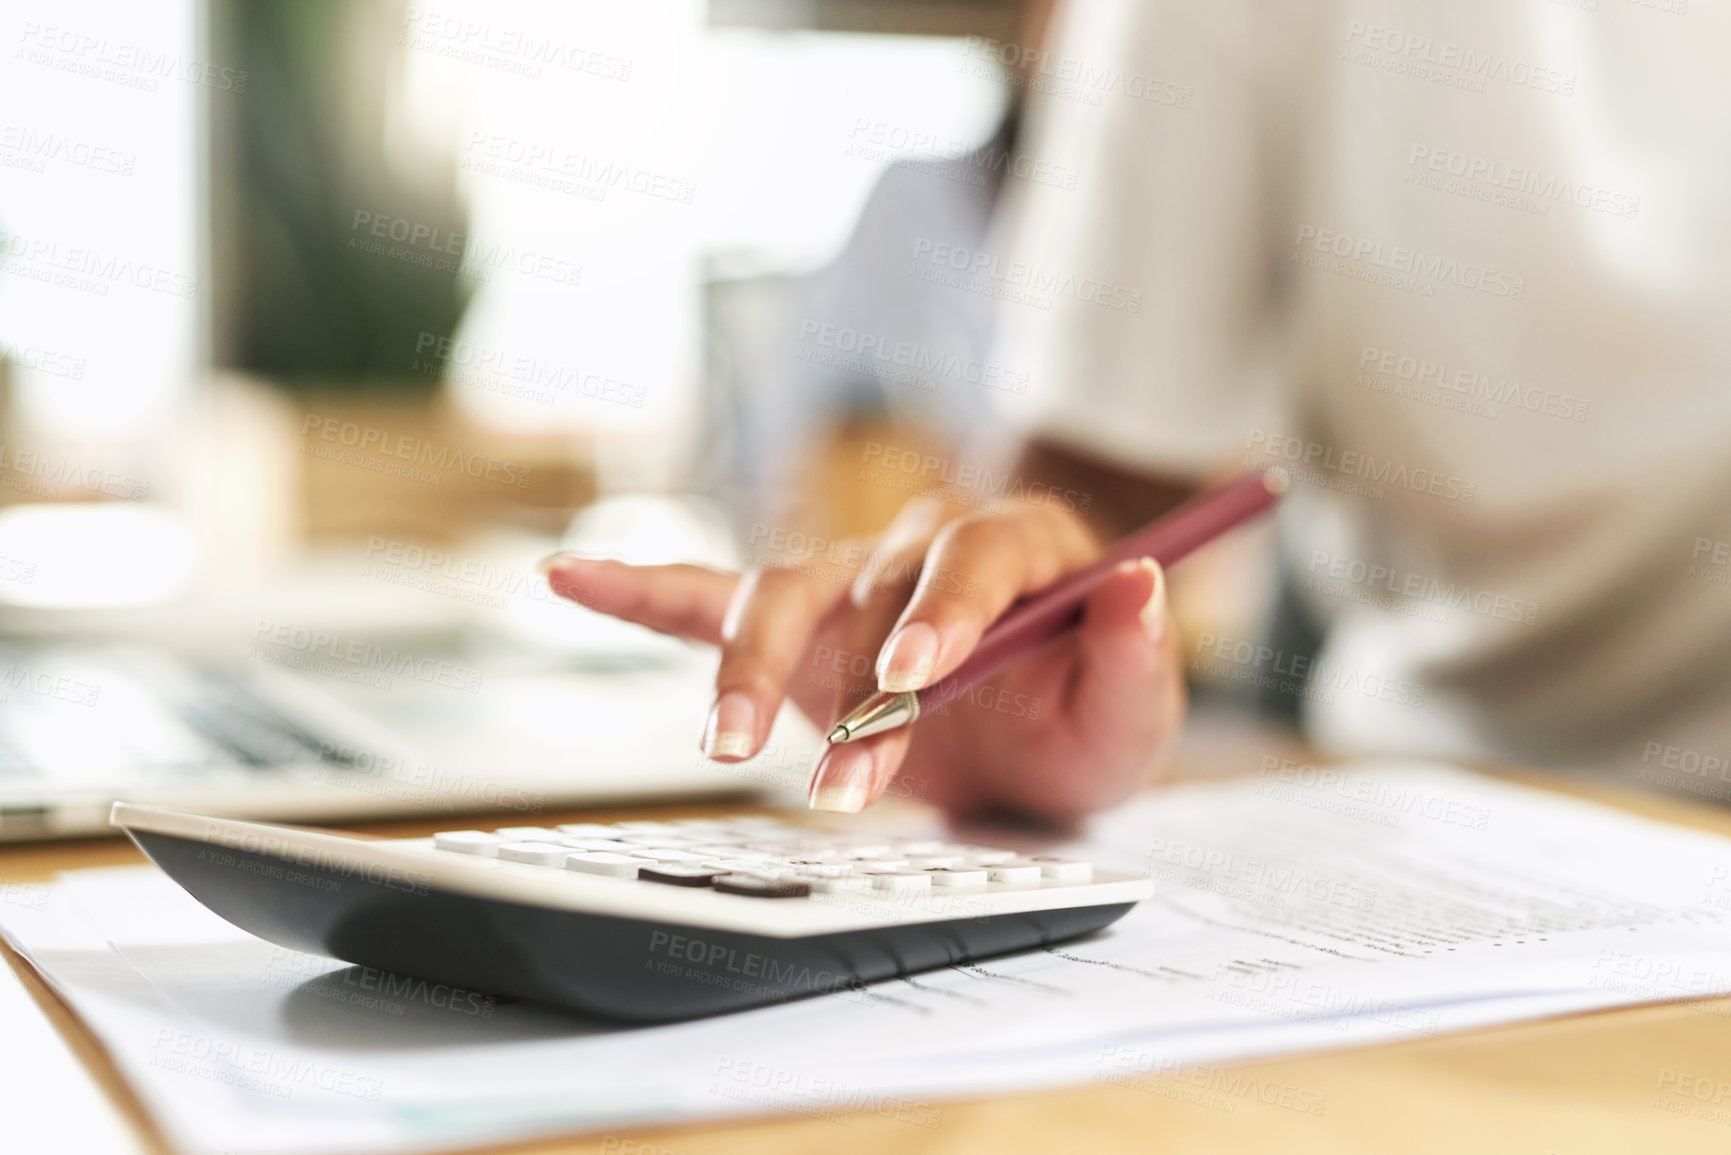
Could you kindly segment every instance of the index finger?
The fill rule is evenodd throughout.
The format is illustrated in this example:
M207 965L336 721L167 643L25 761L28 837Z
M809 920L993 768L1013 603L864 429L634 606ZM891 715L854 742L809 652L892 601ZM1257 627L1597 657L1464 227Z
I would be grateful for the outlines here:
M553 593L598 612L646 626L659 632L710 643L720 642L726 612L741 576L687 564L636 566L608 559L590 558L568 553L557 553L537 565Z

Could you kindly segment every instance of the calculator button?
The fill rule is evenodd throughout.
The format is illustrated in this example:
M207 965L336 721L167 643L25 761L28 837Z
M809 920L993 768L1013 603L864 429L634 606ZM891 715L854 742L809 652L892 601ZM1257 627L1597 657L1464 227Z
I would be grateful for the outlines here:
M896 848L901 852L911 857L942 854L947 850L946 844L935 840L927 840L902 843Z
M718 892L755 897L778 898L807 897L811 892L810 885L793 879L771 878L753 874L733 873L716 877L712 886Z
M619 840L593 837L574 837L562 839L561 845L573 850L596 852L631 853L635 848L630 844Z
M567 836L556 830L543 827L524 826L520 827L501 827L493 832L501 838L512 841L533 841L556 842Z
M970 862L982 866L995 866L1012 860L1017 857L1014 852L980 847L962 847L962 851Z
M927 868L933 888L957 890L974 890L986 888L989 880L987 870L982 868Z
M747 840L748 845L754 842L781 844L812 839L818 837L810 832L790 828L773 830L744 828L738 835Z
M621 878L634 878L638 876L640 869L649 864L645 859L607 852L580 852L567 854L563 863L567 869L584 873Z
M965 863L965 857L961 855L910 855L908 863L910 869L925 870L960 867Z
M800 872L782 876L789 880L806 884L814 894L847 893L872 893L873 887L871 879L865 876L835 876L813 875Z
M502 840L493 834L476 830L464 830L462 831L441 832L434 835L434 845L436 849L487 857L496 857L498 846Z
M618 840L629 845L659 848L672 848L688 846L702 841L701 837L685 836L674 834L650 833L628 833L620 834Z
M928 892L931 886L931 878L929 874L921 872L893 871L880 871L867 874L877 892L898 895L908 895Z
M1025 863L1014 861L986 868L991 882L1014 887L1033 887L1038 885L1042 876L1041 866L1036 863Z
M654 865L639 867L638 877L643 880L687 887L708 887L722 872L693 865L658 863Z
M1067 860L1051 856L1034 856L1027 861L1039 864L1042 877L1045 881L1071 885L1086 884L1092 882L1092 868L1091 863Z
M740 842L750 839L765 838L774 838L783 829L776 826L765 826L733 822L728 822L717 828L716 833L725 840Z
M554 828L566 837L577 837L608 838L613 836L614 827L596 823L575 823L560 825Z
M875 890L874 880L866 874L844 876L825 880L825 890L834 893L872 894Z
M697 844L686 847L689 852L715 858L762 861L769 857L768 852L749 850L742 846L730 844Z
M815 877L834 878L852 876L856 869L854 864L845 863L813 862L795 860L787 864L798 873Z
M805 851L791 856L788 861L797 865L814 866L841 866L851 868L856 865L855 861L833 851L821 850L819 851Z
M858 860L867 860L888 858L893 856L892 848L886 844L860 844L862 845L844 846L840 848L847 858Z
M705 858L699 860L698 865L726 872L746 871L761 865L761 861L755 860L743 860L728 858Z
M564 865L565 858L571 853L569 849L556 843L528 841L501 842L496 855L502 860L542 866L560 867Z
M701 856L691 854L681 850L640 847L633 847L628 853L633 856L661 863L676 863L696 867L703 860Z
M889 872L898 871L907 866L907 860L890 856L876 859L856 860L851 864L857 869L869 872Z

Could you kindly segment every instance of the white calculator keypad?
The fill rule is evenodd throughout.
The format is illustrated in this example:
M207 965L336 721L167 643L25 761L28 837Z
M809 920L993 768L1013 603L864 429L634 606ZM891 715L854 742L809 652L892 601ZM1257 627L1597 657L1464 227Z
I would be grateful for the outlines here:
M969 893L1083 886L1095 880L1092 864L1046 856L1021 857L1011 851L925 839L896 842L812 831L758 815L738 818L663 822L581 823L552 827L504 827L493 831L461 830L436 833L431 843L437 851L586 874L753 897L785 899L827 894L858 894L900 898L935 893Z

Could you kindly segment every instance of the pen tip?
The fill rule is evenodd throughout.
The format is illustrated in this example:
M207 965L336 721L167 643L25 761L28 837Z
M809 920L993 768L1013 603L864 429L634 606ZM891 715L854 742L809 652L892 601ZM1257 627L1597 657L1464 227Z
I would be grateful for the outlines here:
M844 725L836 725L828 735L828 743L833 744L847 741L849 737L849 729Z
M1271 494L1278 496L1283 494L1290 488L1290 476L1284 468L1274 467L1267 470L1264 475L1264 485Z

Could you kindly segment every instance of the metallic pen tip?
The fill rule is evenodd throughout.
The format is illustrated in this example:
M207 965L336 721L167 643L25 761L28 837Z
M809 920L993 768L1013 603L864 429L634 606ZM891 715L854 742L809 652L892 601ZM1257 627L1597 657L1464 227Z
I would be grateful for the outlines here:
M836 725L828 735L828 743L833 744L848 741L850 734L848 728L844 725Z

